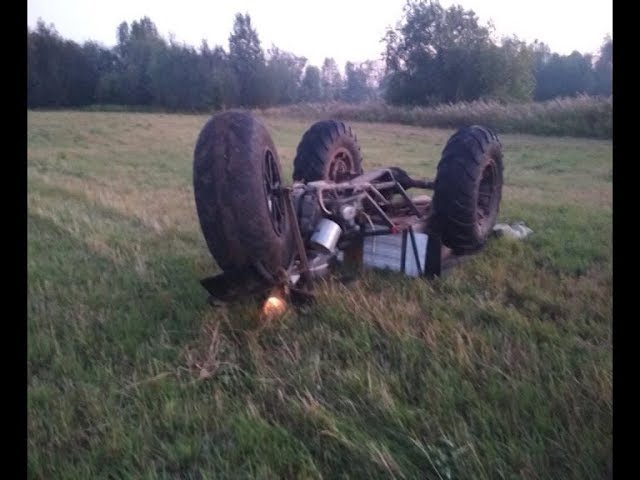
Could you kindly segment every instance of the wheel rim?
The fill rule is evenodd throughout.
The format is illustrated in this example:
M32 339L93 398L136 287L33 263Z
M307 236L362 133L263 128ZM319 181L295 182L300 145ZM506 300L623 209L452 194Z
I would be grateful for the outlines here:
M282 234L285 217L284 201L280 191L281 181L279 169L272 152L267 149L265 153L263 175L263 182L264 186L266 203L274 230L278 236Z
M353 161L350 153L345 148L340 148L333 155L328 165L328 179L334 181L338 182L348 178L352 171Z
M482 173L478 192L477 209L477 222L480 233L485 234L488 229L493 227L491 224L494 218L497 195L498 180L497 177L497 171L495 163L492 161L487 164Z

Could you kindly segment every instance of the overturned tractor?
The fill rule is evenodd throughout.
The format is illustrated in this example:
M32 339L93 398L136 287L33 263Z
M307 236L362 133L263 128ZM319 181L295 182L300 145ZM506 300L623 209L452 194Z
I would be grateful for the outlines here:
M502 147L496 135L488 128L476 126L462 128L452 135L444 148L434 180L412 178L406 171L394 166L364 172L360 147L350 127L341 121L331 120L317 122L308 129L299 143L294 161L293 183L287 186L283 181L277 150L264 124L247 112L226 112L212 117L202 128L195 148L193 177L195 198L200 225L209 250L224 273L201 281L212 297L224 300L238 294L270 294L267 304L288 299L310 299L314 279L327 273L335 262L394 269L416 277L437 275L458 258L478 252L485 244L496 222L500 204L503 179ZM409 189L433 190L433 195L409 196Z

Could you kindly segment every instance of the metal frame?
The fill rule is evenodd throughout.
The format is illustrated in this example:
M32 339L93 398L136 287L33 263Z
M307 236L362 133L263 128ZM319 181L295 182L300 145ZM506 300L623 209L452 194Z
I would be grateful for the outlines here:
M434 233L429 233L427 225L423 224L428 237L425 255L425 265L421 265L414 229L425 217L426 207L422 212L408 195L405 189L395 177L390 169L383 169L359 176L347 182L337 183L315 186L322 211L329 214L322 197L324 193L330 191L338 195L338 191L351 190L352 194L341 202L359 197L374 209L375 215L387 228L367 230L362 229L344 241L348 244L342 247L345 261L363 263L363 241L365 237L383 235L395 235L400 234L402 238L400 272L406 273L407 242L411 242L411 249L421 278L433 278L441 275L448 265L456 264L466 256L458 256L442 245L440 237ZM281 271L275 288L281 289L289 294L295 303L304 303L313 299L313 280L305 247L292 198L293 187L280 186L270 193L282 196L287 214L291 220L291 226L296 250L292 264L297 256L300 267L298 271L304 281L302 287L287 285L288 272ZM237 272L227 272L201 280L201 284L211 295L210 299L229 299L241 293L237 289L249 276L249 269ZM401 195L405 202L400 209L407 208L417 220L403 225L396 225L392 219L404 217L390 217L382 207L391 207L390 203L381 192L390 190ZM418 181L409 178L409 186L433 190L433 182L429 180ZM258 284L245 285L253 293L265 293L275 287L261 288ZM389 175L390 180L380 181L385 175ZM368 178L375 178L376 173L378 181L370 182Z

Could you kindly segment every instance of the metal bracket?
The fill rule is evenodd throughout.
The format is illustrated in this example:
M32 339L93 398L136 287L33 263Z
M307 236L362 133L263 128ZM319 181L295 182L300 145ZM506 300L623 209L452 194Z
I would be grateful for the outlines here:
M301 265L301 274L305 282L307 288L311 290L313 282L311 273L309 268L309 264L300 230L295 212L291 195L291 187L284 187L280 190L284 198L287 211L289 217L289 221L293 234L297 252Z
M441 239L438 235L429 235L428 238L426 250L424 276L428 278L433 278L441 275L442 271L441 270L442 246Z

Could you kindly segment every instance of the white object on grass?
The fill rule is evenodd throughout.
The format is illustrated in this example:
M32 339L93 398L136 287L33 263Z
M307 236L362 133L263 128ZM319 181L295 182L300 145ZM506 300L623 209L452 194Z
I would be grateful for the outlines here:
M498 236L505 236L509 238L517 239L521 239L526 237L534 232L523 223L525 222L517 222L511 225L505 224L496 224L493 229L494 234Z

